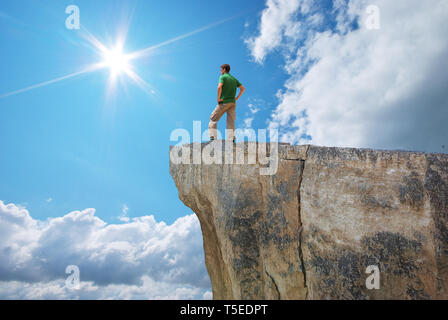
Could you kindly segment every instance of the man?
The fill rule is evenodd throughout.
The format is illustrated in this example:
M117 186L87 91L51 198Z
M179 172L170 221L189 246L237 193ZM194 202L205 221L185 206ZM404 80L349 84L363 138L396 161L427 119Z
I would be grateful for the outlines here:
M217 137L217 123L224 113L227 113L227 140L232 139L235 143L235 116L236 102L241 96L245 90L244 86L234 77L230 73L230 66L227 64L223 64L220 69L221 75L219 79L218 91L217 96L218 104L210 117L209 128L210 140L215 140ZM240 89L238 96L235 99L236 92L236 88Z

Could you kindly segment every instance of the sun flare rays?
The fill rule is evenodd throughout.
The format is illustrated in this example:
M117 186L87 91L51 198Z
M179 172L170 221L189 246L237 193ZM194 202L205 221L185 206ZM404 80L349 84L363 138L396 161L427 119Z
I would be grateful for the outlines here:
M136 72L134 67L131 62L137 59L141 59L149 56L151 52L159 48L208 30L235 18L236 17L230 17L202 27L184 34L140 50L126 54L124 49L129 29L130 21L119 32L114 46L108 47L103 43L83 26L81 27L80 34L83 39L87 41L91 49L97 53L101 61L87 66L78 71L46 81L39 83L17 90L2 94L0 94L0 99L22 93L59 82L103 69L109 69L109 77L107 87L107 95L114 93L118 87L118 83L127 78L131 80L140 88L150 95L154 95L157 91L151 86Z

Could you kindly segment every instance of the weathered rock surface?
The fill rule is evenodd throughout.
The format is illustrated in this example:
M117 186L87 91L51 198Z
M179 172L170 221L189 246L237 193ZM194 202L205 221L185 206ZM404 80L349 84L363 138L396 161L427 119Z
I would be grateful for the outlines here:
M320 147L314 146L292 146L283 144L278 147L278 169L274 175L261 175L259 158L252 164L170 164L170 172L178 189L180 199L198 215L203 235L206 265L211 279L214 299L448 299L448 154L429 154L412 152ZM366 289L366 267L376 265L380 272L380 289ZM205 148L208 144L196 144L183 147L191 151ZM254 152L245 144L246 155ZM174 147L170 152L178 152L181 147ZM266 148L266 144L257 144L257 148Z

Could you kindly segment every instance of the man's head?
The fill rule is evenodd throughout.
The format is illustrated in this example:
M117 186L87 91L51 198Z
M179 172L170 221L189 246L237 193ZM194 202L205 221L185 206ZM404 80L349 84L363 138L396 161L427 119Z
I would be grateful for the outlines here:
M221 70L220 68L221 74L222 74L231 72L230 71L230 65L228 64L225 64L221 65Z

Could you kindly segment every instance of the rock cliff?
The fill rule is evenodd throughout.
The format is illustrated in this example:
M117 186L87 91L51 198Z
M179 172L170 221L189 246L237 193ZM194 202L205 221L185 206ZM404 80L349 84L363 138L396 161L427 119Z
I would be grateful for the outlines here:
M204 154L194 157L194 153L213 148L211 154L216 156L224 146L216 142L170 147L170 172L178 189L180 199L195 212L199 219L203 235L206 266L211 279L214 299L448 299L448 154L429 154L413 152L303 146L280 145L273 149L269 144L253 143L237 144L245 158L244 164L230 164L224 161L204 162ZM273 164L262 160L260 150L267 150L267 155L278 160ZM260 174L260 169L275 165L274 174ZM369 281L379 283L379 289L366 287ZM365 271L371 265L379 271L371 274ZM232 159L239 156L232 150Z

